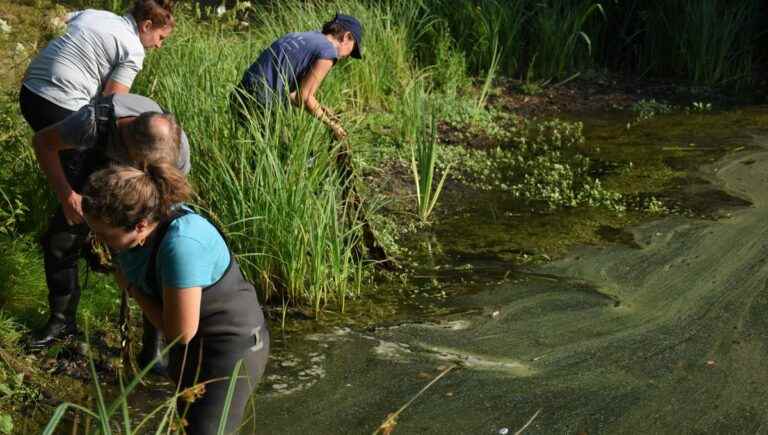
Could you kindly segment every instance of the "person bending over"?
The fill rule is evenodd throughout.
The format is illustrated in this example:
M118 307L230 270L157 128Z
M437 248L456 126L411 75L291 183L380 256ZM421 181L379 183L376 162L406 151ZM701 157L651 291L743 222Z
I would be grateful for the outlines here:
M233 94L233 103L238 113L243 115L252 110L259 112L267 111L276 104L285 104L289 102L306 110L329 127L337 139L346 138L346 132L332 112L317 101L315 95L326 76L337 61L351 56L358 59L362 58L362 43L363 29L359 21L352 16L337 14L332 20L324 24L321 31L295 32L286 34L271 44L269 48L265 49L248 69Z
M132 94L112 94L84 107L64 120L40 131L34 136L33 143L37 158L42 169L61 204L54 213L41 239L50 311L50 318L43 327L32 334L30 345L32 349L45 348L55 340L77 334L76 315L80 294L77 262L81 255L89 230L83 222L80 192L90 174L104 167L110 162L170 161L185 174L190 170L189 144L186 137L172 115L162 113L161 107L149 98ZM138 359L142 366L152 360L162 347L156 331L145 321L143 347Z
M180 204L189 197L190 189L184 176L175 168L168 164L150 165L142 170L125 166L113 166L93 174L84 190L82 206L86 221L96 236L108 244L115 253L118 285L136 300L144 313L169 342L178 340L170 351L168 372L172 380L178 383L181 390L206 382L203 395L190 404L179 401L179 413L188 423L186 429L188 434L215 434L222 414L230 377L238 361L243 361L227 420L226 433L231 433L239 427L248 400L265 369L269 350L269 335L254 287L245 280L221 233L206 219Z
M62 120L100 95L129 92L134 79L142 67L146 49L161 47L164 39L170 35L174 26L170 0L136 0L131 12L123 17L107 11L97 10L76 11L67 15L67 30L65 34L52 40L32 61L26 71L19 95L19 101L22 115L35 132Z

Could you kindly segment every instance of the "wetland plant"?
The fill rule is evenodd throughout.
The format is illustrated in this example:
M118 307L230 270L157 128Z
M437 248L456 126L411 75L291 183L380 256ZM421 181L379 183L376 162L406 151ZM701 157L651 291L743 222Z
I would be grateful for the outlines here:
M641 30L644 37L641 54L641 69L661 75L682 75L699 84L710 85L730 84L739 87L750 83L752 79L752 61L755 40L764 29L759 20L760 0L729 1L717 0L672 0L663 2L650 3L644 12L646 19L642 21L646 27Z
M692 113L702 113L711 112L713 108L712 102L710 103L699 101L697 101L692 103L690 108L686 109Z
M224 435L226 427L226 418L229 414L231 403L242 362L238 362L228 379L218 379L196 384L184 390L177 388L173 394L159 405L148 412L134 425L136 419L132 417L129 407L129 396L139 385L162 356L158 356L145 367L126 385L123 378L122 369L118 370L118 383L120 393L117 398L108 403L104 393L103 381L99 379L92 353L88 351L88 357L96 409L70 402L64 402L57 406L41 434L52 435L60 432L59 426L68 412L75 412L71 432L79 434L81 419L83 417L83 433L87 435L93 434L108 435L115 433L129 435L152 432L159 434L180 431L185 424L183 411L180 416L177 409L178 402L191 403L205 393L205 384L212 382L227 382L228 387L222 410L222 414L218 426L217 434ZM174 341L161 351L164 356L176 342Z
M672 113L674 109L672 105L655 99L643 99L633 104L631 109L636 115L636 122L648 120L653 118L658 115Z
M586 25L596 13L607 19L602 4L592 1L549 1L537 3L532 18L535 37L530 42L530 50L539 61L538 69L541 76L549 78L564 77L572 71L580 68L592 66L592 38L587 34Z
M433 187L434 177L438 151L438 142L436 122L433 119L431 123L431 130L428 136L411 146L411 167L416 189L416 193L418 212L418 216L423 223L428 222L430 216L436 204L452 165L448 164L443 171L442 177L435 187Z
M423 223L427 222L435 206L450 168L444 168L442 176L437 185L433 186L439 148L437 126L437 111L428 104L426 92L421 81L413 81L405 91L403 104L400 106L402 123L401 128L401 142L410 147L410 164L416 190L417 208L417 214Z
M345 299L358 294L365 261L354 254L360 225L344 210L343 189L335 167L336 148L326 128L301 110L279 106L266 113L252 113L242 127L233 121L229 106L229 92L261 48L269 44L272 38L297 28L312 28L339 10L352 11L364 22L378 23L365 28L372 48L376 40L384 40L386 22L374 18L382 11L370 11L353 2L340 2L330 5L295 1L257 17L261 24L259 31L240 36L180 19L175 37L162 53L152 53L146 64L160 80L137 82L138 92L150 92L178 116L195 148L192 177L200 196L198 204L223 227L248 277L261 283L267 298L293 305L309 305L318 310L329 302L343 308ZM371 73L370 68L384 68L384 60L372 60L359 69L353 63L340 66L322 87L332 106L350 109L344 102L355 101L355 94L367 102L382 97L383 90L355 86ZM406 60L393 61L401 47L393 46L376 51L396 68ZM373 80L369 86L386 86L385 80ZM371 92L367 96L356 92Z

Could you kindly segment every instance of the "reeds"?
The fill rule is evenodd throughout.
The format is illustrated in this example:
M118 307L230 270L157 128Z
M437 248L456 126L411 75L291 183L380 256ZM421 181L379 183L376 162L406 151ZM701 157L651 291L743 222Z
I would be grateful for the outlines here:
M717 85L723 84L742 85L751 82L754 42L760 30L756 21L760 2L756 0L747 0L734 2L719 0L676 0L657 4L649 12L648 26L645 30L643 56L640 62L643 68L658 74L668 74L683 75L696 84Z
M436 112L427 102L426 92L421 81L415 81L405 89L400 116L403 121L401 129L401 143L410 148L411 170L415 185L418 217L424 223L428 222L430 216L436 204L451 166L446 167L437 186L433 186L435 170L438 159L439 150Z
M587 32L587 22L597 15L606 16L601 4L593 1L550 1L537 4L538 9L531 15L533 31L529 42L531 57L531 64L535 58L538 74L544 78L564 78L571 72L590 67L594 65L592 57L592 38Z
M137 92L152 96L177 115L183 127L189 134L193 152L192 178L201 198L200 205L224 226L233 249L250 277L261 283L268 296L292 304L312 305L317 310L329 302L343 307L345 298L358 294L365 261L355 254L359 224L349 220L342 196L344 188L335 167L336 149L325 126L299 109L279 106L266 113L252 113L243 126L236 124L229 106L229 94L247 67L272 40L289 31L316 29L338 10L355 14L366 24L366 50L377 54L364 62L338 64L323 84L321 102L356 114L358 104L387 105L392 94L414 75L405 41L405 31L380 17L391 12L380 9L365 9L357 2L309 3L295 1L282 3L278 10L260 9L254 17L257 32L238 35L190 23L181 18L174 37L167 46L148 59L143 81L136 85ZM354 135L353 119L343 115Z
M418 213L420 220L425 223L429 221L430 216L436 204L442 190L445 181L450 171L450 163L444 170L439 182L433 187L435 167L437 162L438 152L438 141L436 129L436 124L433 120L430 134L411 147L411 168L415 183Z
M536 73L539 79L561 79L580 71L595 67L611 67L642 74L685 79L700 85L725 85L742 86L751 83L754 60L767 53L762 45L767 34L762 24L767 18L768 10L760 0L674 0L659 2L628 0L619 2L586 0L549 0L538 2L486 0L426 0L425 5L426 12L439 18L447 26L456 46L467 56L470 71L476 75L485 74L497 51L504 54L499 63L499 74L524 78L536 58Z

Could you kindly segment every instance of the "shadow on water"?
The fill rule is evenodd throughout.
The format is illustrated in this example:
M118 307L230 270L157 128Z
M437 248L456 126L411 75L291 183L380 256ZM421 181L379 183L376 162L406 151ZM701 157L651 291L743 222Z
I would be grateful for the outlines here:
M647 138L647 146L620 136L621 127L599 119L587 128L587 137L601 140L601 159L631 161L644 168L664 167L655 192L673 192L687 211L625 228L606 226L604 219L582 210L544 216L524 214L503 199L477 196L437 224L420 243L428 248L417 266L416 278L393 295L390 319L361 328L330 328L317 333L279 339L271 366L257 398L257 416L264 433L369 433L449 365L458 367L424 393L398 419L396 433L500 433L506 427L512 434L540 410L527 433L760 433L768 429L764 400L768 397L767 342L768 226L768 150L768 108L756 108L699 117L675 117L651 122L635 136ZM561 250L556 260L543 264L522 264L514 259L543 254L533 248L534 232L550 230L547 241L568 233L568 226L585 220L596 236L585 244ZM710 152L677 150L681 143L694 143ZM675 154L692 165L669 166Z

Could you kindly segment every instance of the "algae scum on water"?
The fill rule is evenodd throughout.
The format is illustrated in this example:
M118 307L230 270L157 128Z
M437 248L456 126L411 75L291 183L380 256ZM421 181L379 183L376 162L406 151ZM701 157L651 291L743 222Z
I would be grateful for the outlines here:
M515 267L498 254L496 239L512 244L499 236L525 223L477 212L474 222L470 206L460 228L452 219L436 224L431 242L442 246L418 273L432 284L412 292L448 292L448 298L435 298L432 304L444 310L425 310L423 316L410 309L411 318L377 324L365 329L336 328L326 333L292 339L278 347L274 365L283 385L291 376L280 362L285 351L295 360L315 358L315 377L305 375L307 387L289 394L265 381L256 412L266 432L295 433L370 433L449 366L456 366L398 415L396 433L502 433L505 428L514 432L536 415L526 433L759 433L768 423L765 413L767 338L768 235L764 223L768 215L768 122L768 110L761 108L711 115L706 119L678 117L660 122L657 129L637 135L662 138L657 141L610 144L611 136L603 135L603 150L641 165L667 159L663 151L684 141L718 148L716 153L699 153L697 177L711 181L709 191L721 191L719 198L738 198L719 204L729 209L718 217L674 214L626 230L632 243L586 245L565 251L557 261L527 268ZM664 190L681 181L682 169L661 186ZM472 238L487 231L497 236ZM467 238L476 245L467 250ZM475 205L478 210L491 201Z

